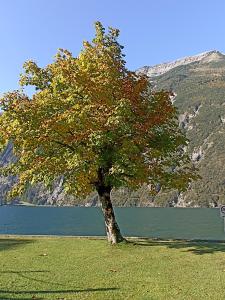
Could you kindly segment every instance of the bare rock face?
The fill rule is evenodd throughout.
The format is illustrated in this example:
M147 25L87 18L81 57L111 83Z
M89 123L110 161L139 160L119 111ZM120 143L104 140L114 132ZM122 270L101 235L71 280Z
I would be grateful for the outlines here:
M62 205L65 196L63 192L63 178L58 178L53 184L53 186L51 190L48 189L44 187L44 185L40 183L30 187L25 193L23 197L25 201L29 201L31 203L41 205Z
M12 142L9 142L7 146L0 155L0 165L3 166L4 166L11 162L15 161L15 158L13 154L13 146Z
M16 181L16 177L14 176L8 176L6 177L1 175L0 178L0 205L2 205L6 203L6 193L10 190L12 186ZM2 153L0 155L0 167L2 167L15 160L15 158L13 154L13 147L12 143L9 143ZM15 200L16 202L16 199Z

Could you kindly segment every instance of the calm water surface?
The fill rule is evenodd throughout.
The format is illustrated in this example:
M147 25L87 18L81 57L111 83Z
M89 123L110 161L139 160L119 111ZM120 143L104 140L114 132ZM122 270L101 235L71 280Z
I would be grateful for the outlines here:
M223 230L223 220L220 216L219 209L199 208L118 208L114 209L122 232L126 236L152 237L163 238L200 239L219 240L225 240L225 234ZM60 235L83 236L100 236L105 235L104 222L100 208L90 207L92 208L78 207L36 207L14 206L0 206L0 234L44 235Z

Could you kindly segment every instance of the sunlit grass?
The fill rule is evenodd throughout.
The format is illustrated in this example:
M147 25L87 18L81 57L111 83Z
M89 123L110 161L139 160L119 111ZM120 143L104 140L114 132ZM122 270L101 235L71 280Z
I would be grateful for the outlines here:
M116 246L111 246L104 240L69 238L0 238L0 299L93 299L225 299L225 245L212 243L196 243L177 241L168 241L136 240L136 244L132 243Z

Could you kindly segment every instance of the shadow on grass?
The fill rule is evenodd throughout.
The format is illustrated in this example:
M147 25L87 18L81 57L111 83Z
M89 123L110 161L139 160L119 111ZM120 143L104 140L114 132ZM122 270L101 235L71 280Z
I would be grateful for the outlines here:
M225 252L225 243L224 241L220 241L198 240L174 240L170 241L160 240L154 240L146 238L142 238L134 241L129 241L130 243L135 245L144 246L157 247L157 246L170 248L171 249L184 249L185 252L189 252L198 255L211 254L219 252Z
M39 270L33 271L35 270L27 271L29 270L22 271L24 270L20 271L6 270L8 271L1 271L0 274L14 274L20 278L22 277L23 278L33 281L44 283L46 284L47 283L52 285L61 286L59 285L64 286L63 284L56 282L50 282L45 280L39 279L32 277L33 274L34 276L38 273L48 273L51 271L45 270ZM1 297L0 299L1 300Z
M25 239L9 238L0 238L0 251L13 249L26 244L32 243L35 241L30 239Z
M39 295L52 294L54 295L64 293L64 294L73 293L71 294L86 292L97 292L114 291L119 289L117 288L88 288L86 289L81 289L61 290L45 290L17 291L4 290L0 290L0 294L1 300L8 299L13 300L17 299L26 300L34 300L32 299L40 300L45 298L40 298ZM30 298L19 298L16 296L28 295L26 294L30 294L29 297ZM53 298L56 299L65 299L61 296L60 298Z
M13 298L11 297L13 296L2 296L0 293L1 300L44 300L44 298L34 297L33 296L28 298L26 297L27 298L22 297L24 298L17 298L19 297ZM62 297L61 299L63 299ZM2 298L3 297L5 298Z

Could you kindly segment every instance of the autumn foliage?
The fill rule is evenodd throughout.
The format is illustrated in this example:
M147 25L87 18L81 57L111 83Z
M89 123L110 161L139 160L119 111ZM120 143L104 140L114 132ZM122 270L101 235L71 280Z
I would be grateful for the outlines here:
M147 77L135 73L126 69L122 47L118 42L119 30L110 28L107 35L101 23L97 22L95 26L96 34L92 42L84 42L82 52L75 58L69 51L60 49L53 62L42 69L34 61L27 61L24 65L24 73L21 77L20 82L21 86L32 85L36 87L36 92L31 98L24 94L23 89L5 94L1 100L1 107L3 111L0 120L2 146L6 145L9 141L13 141L15 154L17 158L16 162L7 166L4 172L18 175L18 184L13 187L12 195L21 194L28 185L40 182L50 186L54 179L63 175L64 179L64 189L67 193L77 195L86 195L94 189L98 189L100 182L106 187L117 188L127 186L135 189L146 182L154 192L156 184L167 187L183 189L193 177L192 170L185 164L189 161L181 148L188 142L178 127L177 116L177 111L171 103L169 92L163 91L153 92Z

